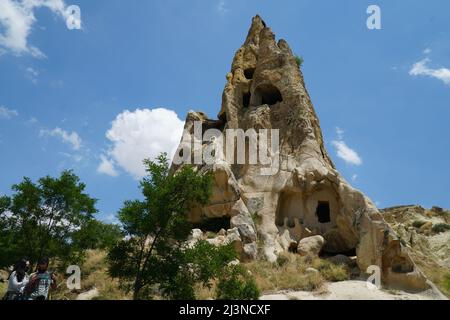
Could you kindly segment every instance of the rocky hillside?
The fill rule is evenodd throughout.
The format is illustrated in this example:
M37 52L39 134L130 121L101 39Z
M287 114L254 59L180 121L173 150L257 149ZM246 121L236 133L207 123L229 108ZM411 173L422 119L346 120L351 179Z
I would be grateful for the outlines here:
M410 205L388 208L381 210L384 218L397 233L404 245L410 248L413 259L432 281L448 296L450 296L450 211L438 207L434 207L429 210L417 205Z

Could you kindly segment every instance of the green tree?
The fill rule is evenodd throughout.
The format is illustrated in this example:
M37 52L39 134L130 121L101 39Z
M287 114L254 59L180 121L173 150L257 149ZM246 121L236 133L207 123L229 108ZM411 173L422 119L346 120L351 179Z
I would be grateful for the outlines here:
M177 299L184 298L193 298L193 284L195 280L189 275L188 258L186 252L185 243L190 233L192 226L187 220L187 213L194 204L206 204L211 195L212 179L209 174L202 174L196 171L190 166L184 166L175 174L171 174L169 168L169 161L166 154L162 154L154 161L144 160L149 176L141 181L140 185L144 196L144 200L126 201L119 213L119 217L128 238L120 242L109 251L108 258L110 275L120 280L122 286L129 291L133 291L133 299L142 299L150 297L156 287L164 296Z
M63 171L59 178L53 178L49 176L39 179L37 183L33 183L30 178L24 178L22 182L12 186L13 193L11 197L3 196L0 200L0 226L1 230L0 243L2 250L0 265L6 267L22 257L27 257L34 262L41 257L47 256L51 258L57 258L63 262L78 262L82 256L82 250L73 243L73 236L76 231L84 227L93 217L97 211L95 207L96 200L84 192L85 186L72 171Z
M74 245L80 248L85 249L106 249L111 247L118 243L125 236L121 229L119 225L105 223L101 221L95 219L91 219L81 228L75 232L72 237Z

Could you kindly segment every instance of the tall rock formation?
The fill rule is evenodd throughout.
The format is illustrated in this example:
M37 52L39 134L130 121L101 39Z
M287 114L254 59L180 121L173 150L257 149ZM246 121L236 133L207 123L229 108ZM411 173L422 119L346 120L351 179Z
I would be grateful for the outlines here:
M209 205L193 209L190 215L191 221L200 225L206 221L220 221L225 229L237 228L242 240L242 260L256 259L259 253L270 261L275 261L279 253L293 249L301 239L319 234L326 240L322 252L329 254L355 254L360 271L366 272L367 268L374 265L380 267L384 283L412 290L424 290L432 285L415 265L394 232L386 223L373 203L359 191L354 189L337 171L325 148L320 125L304 83L303 77L295 57L285 40L276 41L275 36L260 17L255 16L245 42L235 55L223 94L221 109L216 120L210 120L204 113L190 112L187 117L185 131L190 134L195 134L195 122L202 124L201 133L214 128L216 133L224 133L228 129L279 129L279 153L270 155L273 164L279 159L280 170L272 175L261 175L262 164L236 164L226 158L228 150L223 142L191 140L186 135L181 142L178 157L194 159L197 151L209 152L212 144L217 148L214 161L197 165L199 170L213 172L215 180L213 196ZM178 166L173 164L173 169L177 170Z

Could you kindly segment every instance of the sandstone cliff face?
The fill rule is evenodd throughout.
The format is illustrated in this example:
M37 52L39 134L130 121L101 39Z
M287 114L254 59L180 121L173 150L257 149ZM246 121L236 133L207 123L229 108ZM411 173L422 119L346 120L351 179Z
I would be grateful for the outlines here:
M389 208L381 210L383 217L396 232L401 239L402 243L410 250L410 254L413 259L430 280L437 284L444 293L450 296L450 289L446 284L446 278L450 273L450 211L437 207L428 210L420 206L414 205Z
M273 175L261 175L261 169L265 166L260 164L233 164L227 158L227 149L222 145L211 141L192 144L191 140L184 138L180 145L180 150L187 145L192 146L192 154L182 156L193 156L197 149L205 151L213 145L219 149L212 164L197 165L199 170L213 172L215 180L214 193L210 205L192 210L190 218L193 222L200 224L207 219L228 218L230 222L224 229L238 228L242 240L242 260L256 259L259 253L270 261L275 261L279 253L292 249L302 239L319 234L326 240L322 251L328 254L356 254L359 268L364 273L370 265L380 266L384 283L421 291L429 287L427 280L411 259L394 232L386 223L373 203L360 192L351 187L338 172L325 149L320 125L304 83L303 77L292 51L284 40L276 41L274 35L258 15L253 20L246 41L235 55L223 94L222 105L217 120L210 120L204 113L190 112L187 117L185 131L194 134L196 120L202 123L202 132L212 128L219 132L229 129L279 129L280 153L269 155L273 164L279 158L280 170Z

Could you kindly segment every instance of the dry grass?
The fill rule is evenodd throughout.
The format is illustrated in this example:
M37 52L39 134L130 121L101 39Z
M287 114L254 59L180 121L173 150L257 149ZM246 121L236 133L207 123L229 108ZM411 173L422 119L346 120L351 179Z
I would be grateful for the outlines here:
M106 256L106 252L97 250L92 250L87 252L87 258L85 262L81 267L82 278L81 282L82 290L67 290L66 283L67 278L62 274L58 274L58 287L55 291L51 292L51 299L56 300L74 300L81 293L93 289L95 286L101 295L95 299L108 300L118 300L129 299L130 297L124 294L119 288L118 282L110 278L107 274L107 269L105 260ZM4 295L7 289L7 282L0 282L0 299ZM0 271L0 278L6 279L7 275L7 272Z
M325 260L315 257L302 257L298 255L289 253L285 253L280 256L277 263L273 264L266 261L255 261L245 265L254 277L257 284L261 291L265 294L282 290L311 291L317 290L327 281L341 281L349 279L349 271L347 267L339 265L335 265ZM119 285L117 281L110 278L107 274L107 269L105 260L106 256L106 252L97 250L92 250L87 253L87 258L81 269L82 273L81 290L68 290L65 285L65 280L60 274L59 285L58 289L52 294L52 299L57 300L74 300L80 293L85 292L96 287L100 294L97 300L121 300L132 298L119 289ZM212 299L215 295L215 287L214 284L210 289L199 285L196 288L196 297L200 300L205 300ZM0 297L6 289L7 283L0 283ZM315 268L320 273L307 273L306 269L310 267Z
M197 300L209 300L214 299L215 295L216 286L214 282L213 283L210 289L199 284L195 286L195 295Z
M7 280L6 280L8 276L8 272L1 270L0 271L0 279L1 279L5 282L0 282L0 299L4 296L7 290L8 284Z
M4 296L7 290L7 283L5 282L0 282L0 299Z
M106 252L98 250L92 250L87 252L87 259L81 268L82 276L81 284L82 288L81 290L73 290L71 291L66 288L64 279L59 279L59 285L57 290L52 295L52 299L59 300L75 300L78 294L95 288L99 291L100 296L94 299L101 300L123 300L130 299L130 296L125 294L124 292L119 289L118 281L109 277L107 273L107 268L105 260L106 256Z
M261 292L265 294L277 292L283 290L310 291L314 291L319 290L326 281L334 282L348 280L350 277L350 271L347 266L333 264L317 257L302 257L298 255L289 253L285 253L280 255L276 263L271 263L264 260L255 261L243 265L251 272ZM197 299L202 300L214 299L215 293L215 287L214 282L212 287L208 288L198 285L195 290ZM306 269L310 267L316 269L320 273L307 273Z
M342 281L350 279L350 272L347 267L340 265L335 265L329 262L316 257L302 257L298 255L289 253L281 254L276 264L265 261L256 261L246 265L253 275L258 286L263 293L272 293L282 290L313 291L319 289L325 281ZM320 273L307 273L306 269L310 267L315 268Z

